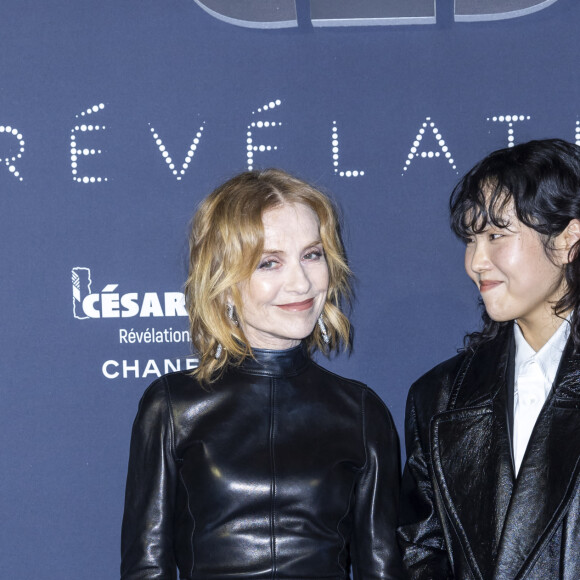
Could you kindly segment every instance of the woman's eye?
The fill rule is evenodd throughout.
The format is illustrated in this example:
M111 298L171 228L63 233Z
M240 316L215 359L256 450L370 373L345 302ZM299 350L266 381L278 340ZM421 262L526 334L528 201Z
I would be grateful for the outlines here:
M277 260L271 259L265 259L259 264L258 269L273 269L277 267L279 263Z
M314 249L316 250L311 250L306 253L305 252L304 259L307 260L316 260L320 259L324 255L323 251L319 249Z
M499 239L503 237L503 234L497 233L490 233L489 235L489 239L493 241Z

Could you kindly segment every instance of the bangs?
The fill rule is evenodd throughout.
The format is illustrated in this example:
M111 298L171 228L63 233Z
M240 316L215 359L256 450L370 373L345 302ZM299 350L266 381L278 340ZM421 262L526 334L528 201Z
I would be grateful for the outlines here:
M495 177L472 183L468 180L461 181L453 193L451 211L451 227L456 236L465 242L475 233L481 233L490 225L499 228L509 227L511 221L506 217L513 201L513 195L507 187Z

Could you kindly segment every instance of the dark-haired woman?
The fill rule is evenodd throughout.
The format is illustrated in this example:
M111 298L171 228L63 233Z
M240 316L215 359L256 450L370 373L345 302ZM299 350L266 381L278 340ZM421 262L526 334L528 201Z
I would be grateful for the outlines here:
M181 580L298 580L395 579L404 578L396 536L399 483L399 452L397 436L389 412L375 393L360 383L334 375L312 362L311 355L317 348L326 354L349 340L349 322L340 307L348 292L350 275L340 238L335 210L327 197L312 186L279 170L241 173L215 190L199 207L191 232L190 273L185 287L192 339L201 361L194 373L179 372L162 377L150 386L143 397L133 428L122 535L122 580Z
M455 188L450 201L452 230L466 243L465 262L467 273L478 287L485 310L482 330L467 336L464 351L436 367L414 384L409 393L406 416L407 461L403 477L399 539L411 579L570 580L580 578L580 147L560 140L532 141L493 153L473 168Z

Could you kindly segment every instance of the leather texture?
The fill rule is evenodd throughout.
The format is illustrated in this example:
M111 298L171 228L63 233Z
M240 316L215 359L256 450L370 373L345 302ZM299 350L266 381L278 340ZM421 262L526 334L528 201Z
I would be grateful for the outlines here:
M123 580L172 579L177 577L194 580L268 579L345 579L350 577L363 580L404 578L396 536L400 467L398 439L390 414L378 396L362 384L336 376L311 361L303 346L284 351L254 350L255 357L230 370L206 391L189 375L183 372L162 376L145 391L133 428L123 524L121 576Z
M475 353L463 353L436 367L413 385L408 396L406 416L407 463L403 474L399 537L405 563L412 579L575 580L580 579L580 357L574 356L571 341L566 346L554 385L534 428L517 479L514 475L510 425L510 395L513 391L513 328L510 324L495 340L480 346Z

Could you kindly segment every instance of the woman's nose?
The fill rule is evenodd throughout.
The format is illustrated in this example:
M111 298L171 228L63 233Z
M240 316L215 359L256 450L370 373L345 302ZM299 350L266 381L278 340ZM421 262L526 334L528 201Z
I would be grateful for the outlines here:
M474 241L470 243L466 249L466 267L474 273L478 274L489 269L490 267L490 260L486 244L481 242Z
M307 273L303 265L300 263L293 266L289 269L287 284L287 290L300 293L306 293L310 288L311 284Z

